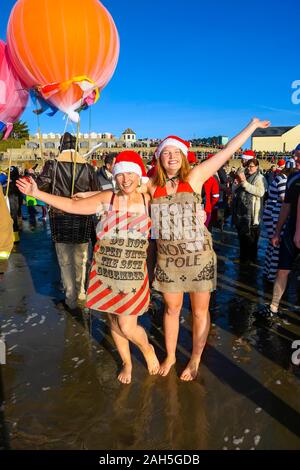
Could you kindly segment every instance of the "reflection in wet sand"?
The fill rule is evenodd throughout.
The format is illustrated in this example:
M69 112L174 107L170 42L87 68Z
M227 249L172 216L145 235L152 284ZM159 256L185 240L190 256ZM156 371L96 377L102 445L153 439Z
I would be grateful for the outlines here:
M1 333L5 335L8 350L7 365L1 367L0 400L6 400L0 404L0 447L16 449L149 449L281 449L298 449L300 445L299 418L299 369L291 363L291 341L300 334L299 313L291 307L296 301L297 288L287 293L285 316L272 326L255 325L253 314L265 291L260 271L256 266L244 272L232 263L223 260L232 254L232 239L223 241L219 270L222 287L212 300L211 309L213 326L197 380L192 383L184 383L178 378L188 359L191 346L189 306L186 302L182 313L177 365L167 377L150 377L143 359L133 347L134 380L131 385L125 386L116 381L120 363L105 317L79 322L69 314L57 309L53 300L60 297L57 267L48 232L38 228L35 232L24 232L20 247L9 261L9 269L0 287L0 311ZM165 354L161 312L154 315L146 315L141 319L161 359ZM32 243L35 247L34 257L32 253ZM260 295L255 295L256 286ZM215 237L225 237L217 233Z

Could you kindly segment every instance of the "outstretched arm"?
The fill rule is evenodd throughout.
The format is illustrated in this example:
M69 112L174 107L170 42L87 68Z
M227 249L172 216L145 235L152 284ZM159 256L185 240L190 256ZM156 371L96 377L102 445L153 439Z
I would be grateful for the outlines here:
M241 132L228 142L226 146L214 156L208 160L198 165L191 170L189 178L189 182L194 189L199 188L199 184L204 183L211 176L219 170L247 140L257 128L265 128L269 127L270 123L269 121L261 121L255 117Z
M82 215L91 215L100 212L101 206L105 199L105 194L99 194L85 199L81 199L75 200L70 198L58 196L46 193L39 190L36 183L31 177L30 180L24 179L18 179L17 184L19 190L24 194L32 196L36 198L57 209L64 211L64 212Z
M103 191L90 191L86 192L81 192L77 193L72 196L73 199L84 199L89 198L96 195L100 194Z

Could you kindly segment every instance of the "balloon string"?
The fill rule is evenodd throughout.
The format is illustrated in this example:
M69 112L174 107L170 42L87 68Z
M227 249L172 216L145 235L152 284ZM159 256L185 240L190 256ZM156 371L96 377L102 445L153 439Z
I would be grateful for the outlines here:
M10 184L11 166L12 160L12 150L10 149L9 163L8 178L6 190L6 199L8 196Z
M71 197L73 197L74 193L75 182L76 172L77 155L78 151L79 138L80 124L80 119L77 124L77 129L76 142L74 160L73 171L72 186Z
M72 130L75 135L76 132L72 121L70 121L71 127L72 125Z
M42 146L42 138L40 126L40 120L38 112L36 115L37 117L38 132L40 148L40 157L42 161L42 165L44 166L44 162Z
M91 133L92 117L92 109L90 106L89 113L89 136L88 149L90 152L91 146Z
M66 116L66 124L64 129L63 136L65 134L68 126L69 120L69 116L68 115L64 115Z
M66 122L63 134L62 135L62 139L60 143L59 150L60 153L62 146L63 148L65 137L66 132L69 121L69 116L66 115L68 114L65 114Z

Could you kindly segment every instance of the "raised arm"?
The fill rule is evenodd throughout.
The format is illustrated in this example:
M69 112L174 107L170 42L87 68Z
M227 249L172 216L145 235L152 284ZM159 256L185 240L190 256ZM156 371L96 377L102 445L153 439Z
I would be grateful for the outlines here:
M270 123L269 121L261 121L255 117L240 133L230 140L226 146L214 156L208 160L198 165L191 170L189 178L189 182L194 189L199 188L199 184L204 183L210 177L214 174L229 160L238 149L240 149L257 128L265 128L269 127Z
M96 213L100 211L102 203L106 201L107 196L104 192L100 194L84 199L78 199L78 200L65 197L58 196L46 193L39 190L36 183L31 177L29 181L23 178L24 179L19 179L16 183L20 191L24 194L29 195L40 200L51 206L64 212L82 215L91 215Z

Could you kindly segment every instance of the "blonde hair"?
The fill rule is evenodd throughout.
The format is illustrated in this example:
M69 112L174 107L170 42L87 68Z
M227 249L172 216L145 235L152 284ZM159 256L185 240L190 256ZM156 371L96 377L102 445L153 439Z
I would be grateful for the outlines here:
M167 182L167 175L166 171L162 165L160 157L160 155L157 161L156 172L154 177L153 184L160 187L165 187ZM181 167L179 171L178 177L181 182L187 182L189 173L191 169L190 165L187 159L187 158L181 150L180 151L182 158L182 162Z

